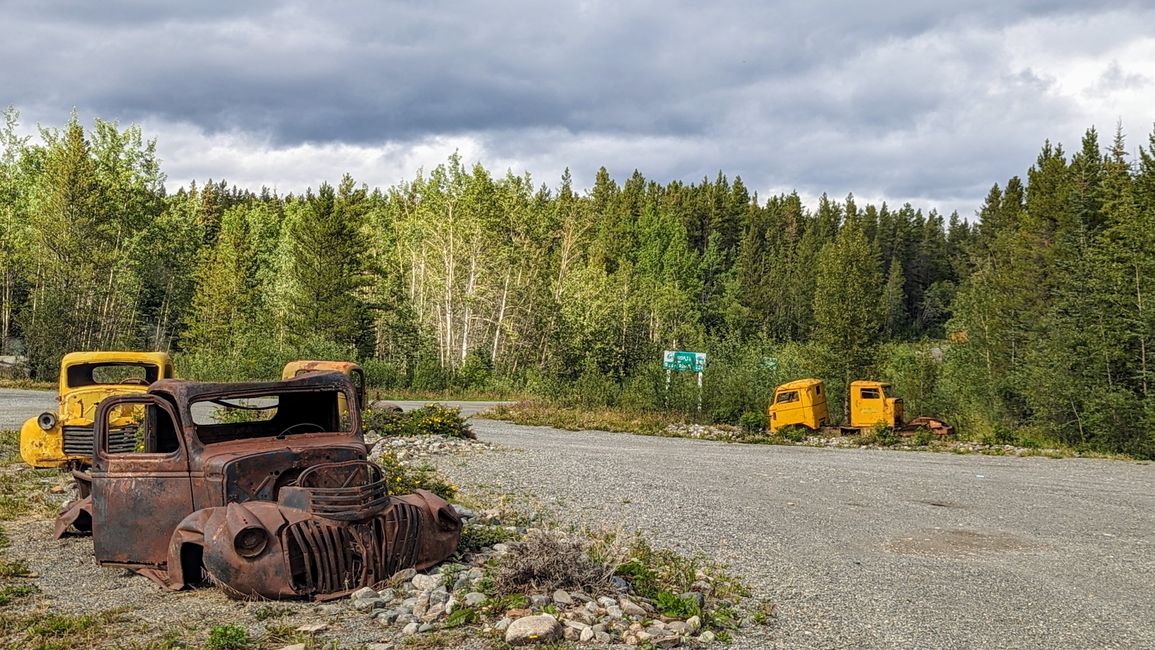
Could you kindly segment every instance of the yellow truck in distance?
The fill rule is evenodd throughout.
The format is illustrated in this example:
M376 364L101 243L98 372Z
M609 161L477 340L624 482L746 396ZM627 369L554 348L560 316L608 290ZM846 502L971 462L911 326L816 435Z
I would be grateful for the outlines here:
M864 430L880 426L898 431L912 431L924 427L939 435L950 435L954 429L937 418L919 417L905 423L903 400L892 393L891 385L885 382L861 380L850 383L850 423L837 428L841 433L858 433ZM769 430L775 433L786 426L801 426L815 431L830 429L826 389L822 380L810 378L789 382L776 388L768 409Z
M144 393L152 382L174 376L172 362L165 352L94 351L69 353L62 358L59 378L57 411L46 412L28 420L21 426L20 453L25 462L36 468L60 468L70 466L85 466L91 463L94 446L93 423L96 407L107 396L136 393ZM116 413L111 422L109 447L121 451L133 451L136 445L136 425L140 420L130 406Z
M286 380L309 373L336 372L348 376L352 381L356 390L357 406L360 409L368 408L378 410L401 412L401 407L394 403L381 400L376 400L370 403L366 403L366 379L363 369L356 362L342 361L314 360L298 360L289 362L284 366L281 379ZM339 396L340 408L343 412L346 407L343 395Z

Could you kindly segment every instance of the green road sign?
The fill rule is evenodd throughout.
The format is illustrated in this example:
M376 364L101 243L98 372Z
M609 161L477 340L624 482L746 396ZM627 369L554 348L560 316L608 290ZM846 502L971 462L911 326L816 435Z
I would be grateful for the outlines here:
M663 358L663 366L666 370L696 372L703 372L706 360L706 353L682 351L664 351Z

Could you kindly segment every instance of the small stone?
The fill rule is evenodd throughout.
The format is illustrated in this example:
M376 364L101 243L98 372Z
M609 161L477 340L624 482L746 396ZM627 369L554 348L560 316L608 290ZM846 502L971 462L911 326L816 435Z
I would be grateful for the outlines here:
M564 606L573 606L574 601L570 594L564 590L559 589L553 593L553 600L556 604Z
M316 611L320 614L329 616L341 613L344 609L342 605L337 603L329 603L327 604L319 605Z
M632 616L643 617L646 615L646 611L640 606L628 599L624 598L619 600L621 610L625 615Z
M450 599L450 595L444 587L439 587L430 593L429 600L430 604L444 604Z
M625 580L618 576L613 576L611 579L611 584L615 590L624 592L629 590L629 583L625 581Z
M427 594L422 594L417 597L412 609L414 616L419 618L422 617L429 608L429 600Z
M461 573L456 579L453 586L453 591L461 590L469 587L472 581L467 575Z
M703 632L697 637L699 641L705 644L711 643L715 640L715 636L713 632L708 630Z
M563 622L565 626L580 631L591 628L589 625L579 621L573 620L567 620Z
M652 644L658 647L671 647L680 645L682 641L681 637L674 635L664 635L653 638Z
M611 605L606 608L606 612L608 616L614 619L619 619L623 618L624 614L622 609L616 605Z
M495 552L499 554L506 554L509 550L509 546L504 543L498 543L492 547Z
M613 640L610 634L604 631L600 632L595 632L594 638L596 642L600 644L608 644Z
M644 630L639 631L633 634L639 642L645 642L650 640L653 636L653 635Z
M420 625L417 631L421 633L427 632L433 629L432 623L425 623Z
M512 622L514 620L508 617L504 617L494 625L494 629L501 631L505 631L509 626Z
M457 608L458 604L455 596L450 596L444 606L444 610L446 614L450 614Z
M415 589L422 591L431 591L442 584L443 575L438 574L418 574L413 577L411 581Z
M393 650L394 647L393 644L387 643L369 643L364 646L366 650Z
M682 635L686 634L691 629L684 621L672 621L667 623L665 627L667 631L675 634Z
M397 621L400 614L397 610L393 609L380 612L376 616L376 618L379 623L383 625L390 625Z
M557 640L562 634L562 627L554 617L546 615L522 617L512 622L506 630L505 635L505 641L512 645L520 645Z
M701 628L701 624L700 617L695 615L688 618L685 622L689 629L693 632L697 632Z
M298 644L294 644L286 646L284 646L279 650L306 650L306 645L302 643Z
M353 592L349 597L353 600L359 600L367 598L378 598L379 596L376 591L369 587L364 587Z
M440 604L436 604L429 608L429 609L421 618L425 623L430 623L438 619L445 611L444 606Z
M378 597L388 602L394 600L396 596L395 590L390 588L386 588L378 592Z
M328 624L324 623L315 623L311 624L300 625L296 630L300 632L312 634L322 631L328 628Z
M538 609L547 605L551 602L550 598L544 595L538 594L530 595L530 604L532 608Z
M408 635L412 635L417 633L420 627L416 622L411 622L404 627L401 634Z
M604 608L607 608L611 606L616 605L616 600L610 597L602 596L597 599L597 604Z
M563 627L563 637L568 641L577 641L580 637L580 633L577 629L569 627Z
M581 631L579 637L579 641L583 643L587 643L594 639L596 634L592 627L588 627Z
M455 504L453 504L453 508L460 518L465 519L472 519L476 517L476 513L472 510L468 508Z
M377 597L372 598L364 598L354 601L353 604L354 609L361 611L371 611L382 608L386 605L387 601Z
M469 592L464 597L464 602L466 606L472 607L476 607L482 604L487 598L485 594L478 592Z

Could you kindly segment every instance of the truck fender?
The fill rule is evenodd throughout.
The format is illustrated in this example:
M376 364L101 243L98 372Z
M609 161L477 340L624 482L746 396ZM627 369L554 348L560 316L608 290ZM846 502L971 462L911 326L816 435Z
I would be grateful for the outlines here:
M60 539L65 536L70 526L81 536L92 534L92 499L90 495L80 499L69 502L56 518L54 534L54 539Z

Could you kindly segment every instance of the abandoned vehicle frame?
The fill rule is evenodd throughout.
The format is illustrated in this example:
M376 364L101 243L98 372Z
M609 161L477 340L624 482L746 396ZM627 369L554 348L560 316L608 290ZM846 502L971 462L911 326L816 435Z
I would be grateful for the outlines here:
M328 599L383 582L403 568L426 569L448 558L456 549L463 525L451 504L424 490L390 497L383 469L368 461L357 409L341 409L341 403L356 404L355 388L346 375L310 373L291 380L262 383L213 384L176 380L157 381L145 394L109 396L97 408L92 472L73 471L82 497L65 508L56 521L57 538L72 530L93 535L95 560L101 565L131 568L174 590L209 580L236 597ZM136 447L127 451L110 444L116 438L114 414L128 406L143 414L135 429Z

